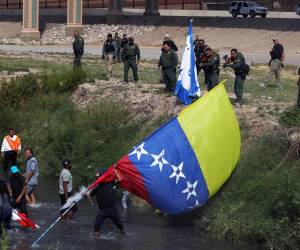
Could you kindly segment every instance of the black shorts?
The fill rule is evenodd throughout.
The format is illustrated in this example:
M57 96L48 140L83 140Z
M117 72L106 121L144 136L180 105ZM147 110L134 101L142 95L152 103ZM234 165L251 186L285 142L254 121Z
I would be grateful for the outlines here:
M61 202L61 206L63 206L66 202L67 200L64 194L59 194L59 195ZM73 212L76 212L78 208L76 203L71 209ZM69 208L65 208L67 209L60 210L61 215L62 214ZM72 193L68 193L68 199L71 195L72 197Z
M101 209L96 217L94 225L94 232L99 232L102 225L105 219L111 219L121 232L123 232L124 228L120 216L116 207L112 207L112 208Z

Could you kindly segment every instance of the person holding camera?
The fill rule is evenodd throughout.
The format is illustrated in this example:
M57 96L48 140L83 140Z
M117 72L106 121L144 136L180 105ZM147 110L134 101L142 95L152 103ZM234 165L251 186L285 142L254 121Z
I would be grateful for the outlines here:
M140 51L139 47L135 42L134 44L134 39L133 37L129 37L128 42L123 48L122 51L121 56L124 63L124 82L127 83L128 83L128 73L130 68L131 68L133 73L135 83L136 81L137 83L139 79L138 76L138 66L140 59Z
M205 52L205 54L207 58L207 62L198 64L202 68L203 68L206 73L206 78L207 91L209 91L215 87L219 82L219 77L220 69L219 71L220 59L218 53L214 52L212 48L207 48Z
M113 39L112 34L108 34L107 36L107 40L104 42L102 50L102 59L105 60L107 72L108 77L112 77L112 65L115 60L117 52L117 47L115 42Z
M243 54L236 49L235 48L231 50L231 55L229 58L226 54L223 58L225 62L223 66L224 68L229 67L233 69L235 74L234 90L236 97L236 106L239 106L238 107L242 105L243 97L243 87L246 76L249 72L250 68L249 67L246 63Z

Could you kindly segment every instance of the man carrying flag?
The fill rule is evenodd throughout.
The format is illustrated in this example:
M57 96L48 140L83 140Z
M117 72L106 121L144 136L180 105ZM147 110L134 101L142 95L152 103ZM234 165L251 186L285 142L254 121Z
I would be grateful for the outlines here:
M183 104L190 104L195 98L200 96L200 89L197 76L197 72L195 60L195 56L193 46L192 23L192 19L190 22L189 29L187 37L185 51L184 49L181 65L179 74L176 87L175 93Z

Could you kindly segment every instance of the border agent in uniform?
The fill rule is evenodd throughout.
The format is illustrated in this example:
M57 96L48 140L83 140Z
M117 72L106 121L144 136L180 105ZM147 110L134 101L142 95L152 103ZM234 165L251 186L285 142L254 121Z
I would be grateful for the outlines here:
M128 82L128 73L130 68L132 69L134 80L136 83L139 79L138 78L138 66L140 59L140 51L139 47L135 42L134 44L134 39L133 37L129 37L128 42L128 44L125 44L124 48L122 50L122 59L124 63L124 82Z
M170 44L166 41L163 46L162 53L159 60L158 67L158 68L162 68L163 79L165 84L166 84L166 90L171 92L174 91L176 83L176 68L178 64L178 57L176 53L173 49L170 49Z
M207 62L205 63L200 63L200 65L199 66L203 68L207 73L206 72L207 82L206 80L207 87L207 91L209 91L215 87L219 82L219 77L220 69L219 71L220 59L218 53L214 52L211 48L207 48L207 49L205 52L207 58Z
M74 56L73 67L76 68L81 67L81 58L84 52L84 42L83 38L79 35L79 32L75 31L74 34L73 48Z
M243 96L243 88L244 82L246 78L245 65L246 65L244 55L236 49L232 49L231 52L231 57L226 59L226 61L224 64L224 68L229 67L233 69L235 73L235 76L234 91L237 98L236 101L239 106L242 104Z

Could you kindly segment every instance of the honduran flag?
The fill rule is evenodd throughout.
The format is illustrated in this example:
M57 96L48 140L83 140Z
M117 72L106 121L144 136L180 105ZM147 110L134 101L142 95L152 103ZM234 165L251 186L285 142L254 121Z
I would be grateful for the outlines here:
M186 46L183 53L179 74L176 86L175 93L174 93L180 100L184 104L190 104L195 98L200 96L200 87L198 81L197 71L196 67L194 49L193 42L192 21L191 19L189 26L188 34L187 35Z
M147 201L152 205L164 212L171 214L177 214L185 212L202 205L213 195L217 192L233 171L239 158L240 152L240 135L239 126L223 84L219 84L216 88L185 109L176 117L161 127L131 150L94 183L88 189L94 188L98 183L110 181L118 177L123 188Z

